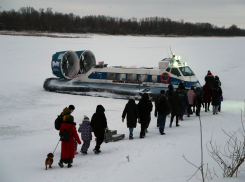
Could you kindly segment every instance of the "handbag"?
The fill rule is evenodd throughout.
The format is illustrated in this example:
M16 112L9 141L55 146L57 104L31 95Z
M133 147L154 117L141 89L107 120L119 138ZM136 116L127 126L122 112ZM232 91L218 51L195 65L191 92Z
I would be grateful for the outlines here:
M223 101L223 95L220 96L220 101Z
M113 141L112 136L111 130L108 129L108 126L105 130L104 137L104 142L107 143L112 142Z
M69 141L70 140L69 131L69 130L71 127L69 129L62 131L60 131L60 141Z

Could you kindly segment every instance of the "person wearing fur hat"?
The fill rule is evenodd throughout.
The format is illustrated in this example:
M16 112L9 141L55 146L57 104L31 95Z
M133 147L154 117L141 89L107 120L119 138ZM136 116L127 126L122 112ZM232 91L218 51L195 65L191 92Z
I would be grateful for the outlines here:
M99 154L101 151L100 152L100 147L104 140L104 136L105 130L107 127L107 121L104 111L105 113L105 108L101 105L97 105L96 111L93 115L90 124L93 130L94 134L97 139L96 141L96 145L94 149L93 150L95 154Z
M83 122L79 125L79 127L78 132L81 133L81 137L83 141L83 146L82 144L81 150L80 152L85 155L86 155L89 147L90 147L90 143L92 139L92 128L90 124L89 118L85 115L84 116Z
M137 106L135 102L135 99L132 95L129 99L128 103L125 106L124 110L122 114L122 121L123 123L125 118L127 115L127 126L129 129L129 139L132 140L133 138L133 131L135 127L136 129L137 123L137 117L139 122L140 119L138 118L140 118Z
M62 123L60 130L61 131L67 130L69 132L69 136L74 136L72 137L70 137L69 141L61 141L61 158L59 163L58 163L61 168L65 167L63 163L68 164L68 168L72 167L71 163L73 163L73 159L75 155L74 156L75 151L74 144L74 139L75 137L75 141L77 141L80 145L81 143L80 139L77 133L76 126L76 122L75 124L73 116L69 115L66 117L66 121Z

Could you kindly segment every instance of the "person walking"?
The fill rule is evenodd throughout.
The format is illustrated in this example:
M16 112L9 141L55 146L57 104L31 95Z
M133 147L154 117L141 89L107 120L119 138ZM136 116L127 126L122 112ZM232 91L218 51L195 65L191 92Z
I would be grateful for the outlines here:
M219 87L221 87L221 82L218 76L216 75L214 78L213 85L216 81L217 82ZM221 102L220 103L218 110L220 113L221 109ZM223 100L223 97L221 97L221 101L224 101Z
M204 92L203 95L203 100L205 107L205 112L210 111L209 109L211 100L211 95L210 93L211 89L211 85L206 81L205 85L203 86L202 91Z
M89 147L90 147L90 143L92 139L92 128L90 124L89 117L88 119L87 115L84 115L84 118L81 124L79 124L79 127L78 132L81 133L81 137L83 141L83 146L82 144L81 150L80 152L85 155L86 155Z
M61 141L61 158L58 164L62 169L64 166L64 164L62 163L68 164L68 168L72 167L73 159L75 155L74 141L77 141L80 145L81 143L80 139L77 133L76 127L76 123L74 121L74 117L70 115L69 114L66 118L66 121L61 125L60 132L65 131L65 130L69 132L69 140L67 141Z
M100 152L100 147L104 140L104 136L105 130L107 127L107 120L104 112L106 111L102 105L97 105L96 111L93 115L90 124L93 130L94 134L97 139L96 141L96 145L94 149L93 150L95 154L99 154L101 151Z
M194 106L194 102L196 98L196 95L194 91L194 86L191 86L191 88L188 92L187 94L188 98L189 105L188 106L188 117L190 117L190 114L193 114L192 109L193 104Z
M183 121L183 116L185 112L186 107L189 105L188 97L186 91L185 92L185 87L183 86L182 85L176 93L180 96L179 97L181 100L182 101L181 106L181 116L180 114L179 119Z
M67 107L63 109L63 112L61 113L63 121L64 123L66 121L66 117L72 114L75 109L74 105L69 105L67 109ZM74 138L74 142L75 154L78 154L77 149L77 145L78 145L75 139Z
M221 100L220 102L220 97L222 94L222 89L219 87L218 82L215 82L213 87L210 92L210 93L212 97L213 113L213 115L218 114L218 108L220 104Z
M166 117L171 111L171 108L169 102L164 94L163 97L162 95L158 101L157 100L157 105L155 113L155 117L157 117L158 115L159 121L159 131L161 135L165 135L164 131L165 127Z
M165 90L161 90L160 93L159 97L158 95L155 101L155 113L156 111L156 106L157 102L163 94L164 96L165 94ZM159 118L157 118L157 127L159 127Z
M122 121L123 123L125 118L127 115L127 126L129 129L129 139L132 140L133 138L133 131L135 127L136 129L137 123L137 119L138 117L138 121L139 123L140 119L138 108L135 102L135 100L134 96L131 96L129 99L128 103L125 106L124 110L122 114Z
M171 100L171 105L170 103L171 109L171 118L169 127L171 128L172 126L173 120L175 116L176 118L176 127L181 126L178 123L179 116L181 115L181 106L182 102L180 98L179 99L179 94L177 93L175 93Z
M206 75L204 80L206 81L204 82L207 82L212 86L214 78L214 77L210 70L209 69L207 75Z
M144 93L141 98L138 104L139 113L140 117L141 130L140 134L140 138L144 138L145 137L145 133L148 132L147 129L149 126L151 119L151 112L153 107L152 103L149 99L149 95L146 93Z

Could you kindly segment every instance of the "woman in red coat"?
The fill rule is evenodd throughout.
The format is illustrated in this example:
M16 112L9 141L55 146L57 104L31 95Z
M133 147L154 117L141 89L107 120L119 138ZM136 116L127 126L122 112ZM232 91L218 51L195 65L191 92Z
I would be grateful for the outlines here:
M206 113L208 109L209 112L209 108L211 100L211 93L210 95L211 85L207 82L206 82L202 89L204 92L203 97L203 101L205 104L205 111Z
M58 163L61 168L65 167L64 166L63 163L67 164L68 162L68 168L72 167L71 163L73 163L73 161L75 150L74 144L75 140L80 144L81 144L80 138L79 137L77 133L76 126L76 122L75 124L73 116L69 115L66 117L66 121L62 123L60 130L61 131L68 130L70 138L69 141L62 141L61 144L61 158L59 163Z

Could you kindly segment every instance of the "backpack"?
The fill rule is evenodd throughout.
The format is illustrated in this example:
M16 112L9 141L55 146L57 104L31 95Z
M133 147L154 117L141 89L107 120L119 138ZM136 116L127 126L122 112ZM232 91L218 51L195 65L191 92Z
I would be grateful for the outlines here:
M63 116L68 115L70 115L68 113L63 115L62 114L58 115L54 123L55 127L56 130L60 130L60 128L63 122Z
M70 137L69 134L69 130L71 127L69 129L62 131L60 131L60 141L69 141Z

